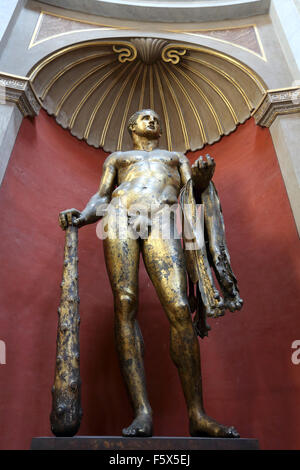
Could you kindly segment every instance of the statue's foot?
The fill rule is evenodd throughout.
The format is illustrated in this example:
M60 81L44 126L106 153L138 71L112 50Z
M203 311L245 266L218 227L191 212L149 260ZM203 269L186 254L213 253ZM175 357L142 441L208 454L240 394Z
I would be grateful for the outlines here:
M199 415L197 419L190 419L190 432L191 436L196 437L204 437L227 438L239 438L240 436L237 430L232 426L225 426L219 423L213 419L209 417L203 413Z
M136 417L129 427L123 429L122 431L122 435L126 437L148 437L152 436L152 417L150 414L146 413L142 413Z

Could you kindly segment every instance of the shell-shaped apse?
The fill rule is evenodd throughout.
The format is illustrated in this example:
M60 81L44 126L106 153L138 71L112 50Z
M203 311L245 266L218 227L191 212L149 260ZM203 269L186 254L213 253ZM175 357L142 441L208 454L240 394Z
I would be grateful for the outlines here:
M162 118L163 132L159 147L183 152L200 149L206 144L211 144L235 130L237 125L248 119L266 92L266 86L259 76L247 66L232 57L212 49L185 43L170 43L166 40L149 38L135 38L130 40L94 40L66 47L50 55L35 66L30 75L31 84L44 109L64 128L68 128L73 135L95 147L102 147L105 151L128 150L132 147L131 139L127 129L127 123L130 116L139 109L148 108L154 109Z

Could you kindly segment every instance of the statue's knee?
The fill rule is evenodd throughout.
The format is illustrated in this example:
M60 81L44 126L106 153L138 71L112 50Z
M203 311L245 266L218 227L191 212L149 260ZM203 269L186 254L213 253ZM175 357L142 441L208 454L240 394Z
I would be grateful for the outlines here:
M178 301L173 303L171 310L171 314L170 319L171 323L176 329L181 328L186 328L190 326L191 324L191 318L189 304L187 300L181 300L183 301Z
M119 291L115 296L115 306L116 312L120 315L130 316L134 317L136 310L136 305L137 301L136 296L135 294L130 292L131 291Z

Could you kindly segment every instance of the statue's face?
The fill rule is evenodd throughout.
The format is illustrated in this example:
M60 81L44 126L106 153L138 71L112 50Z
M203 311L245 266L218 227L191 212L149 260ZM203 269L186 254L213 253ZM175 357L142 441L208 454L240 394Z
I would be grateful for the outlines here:
M132 130L136 135L141 136L147 137L153 139L159 138L161 134L159 119L158 115L154 111L148 110L141 113L136 120L135 124L132 126Z

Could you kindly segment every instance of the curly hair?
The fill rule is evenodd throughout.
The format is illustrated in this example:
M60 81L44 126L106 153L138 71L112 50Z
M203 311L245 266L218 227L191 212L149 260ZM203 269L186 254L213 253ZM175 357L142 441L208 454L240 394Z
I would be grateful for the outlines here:
M158 121L161 129L161 120L159 115L154 111L150 109L143 109L136 112L129 118L127 126L128 131L131 136L132 134L131 126L133 126L136 122L136 121L140 114L148 113L150 112L155 114L158 119Z

